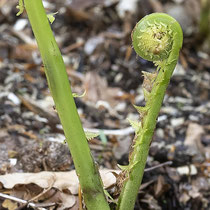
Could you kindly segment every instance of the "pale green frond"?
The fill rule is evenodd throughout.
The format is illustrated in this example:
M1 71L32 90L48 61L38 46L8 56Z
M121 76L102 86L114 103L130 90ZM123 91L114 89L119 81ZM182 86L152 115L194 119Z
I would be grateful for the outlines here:
M124 166L122 165L117 164L117 165L122 171L126 171L129 170L129 165Z
M90 131L85 131L85 134L88 141L98 136L100 135L98 133L88 132Z
M131 164L130 162L130 164L125 166L117 164L118 167L123 171L128 171L132 170L134 166L139 162L137 161L135 161L135 162Z
M148 107L146 106L142 107L144 106L139 106L133 105L135 109L139 112L140 115L144 116L148 110Z
M144 87L143 89L144 96L146 103L148 101L150 96L150 92L148 92Z
M104 189L104 193L113 203L117 203L108 192L108 191Z
M19 2L17 6L16 7L18 10L19 8L19 12L15 15L17 16L21 15L23 13L24 9L24 5L23 0L19 0Z
M150 72L142 71L144 78L148 80L152 83L154 82L157 76L157 73L156 72L152 73Z
M53 23L55 19L54 15L55 15L59 12L54 12L56 13L51 13L47 15L47 17L51 24Z
M79 97L80 98L85 96L86 92L86 89L82 95L78 95L77 93L72 93L72 96L75 98Z
M141 122L140 121L132 120L127 118L127 119L134 130L136 135L137 133L138 135L138 133L141 128Z
M104 145L106 145L108 140L107 139L107 138L103 130L101 130L100 129L99 134L100 139Z

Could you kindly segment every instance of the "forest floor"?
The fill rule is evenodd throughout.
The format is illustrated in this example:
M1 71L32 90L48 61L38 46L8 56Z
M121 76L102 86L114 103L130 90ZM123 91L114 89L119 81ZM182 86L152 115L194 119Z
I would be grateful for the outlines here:
M128 6L125 1L86 0L68 1L45 1L45 6L48 13L58 12L52 28L62 53L73 92L81 95L86 92L84 97L75 98L76 105L84 128L91 130L95 129L101 135L88 142L95 160L101 168L120 170L116 164L124 165L128 164L128 156L134 133L127 119L139 120L139 116L132 104L145 105L142 87L143 78L141 70L152 72L156 70L153 64L138 57L132 48L130 34L137 21L145 15L154 12L165 12L175 14L184 31L184 43L180 54L180 58L167 91L159 116L148 159L143 181L135 207L136 210L143 209L155 210L162 209L168 210L175 209L210 209L210 81L210 61L209 50L197 40L200 6L197 1L185 1L180 4L170 1L130 1ZM2 0L0 4L0 175L17 173L37 173L45 171L58 172L66 172L74 169L73 162L67 146L64 142L65 138L48 88L40 55L29 24L26 13L16 18L16 0ZM0 193L6 194L26 200L33 199L34 203L43 204L43 195L41 186L31 185L18 178L17 174L13 177L17 182L12 187L8 187L0 176ZM34 209L38 208L8 199L0 195L0 209ZM65 203L65 208L72 209L78 209L78 196L76 191L72 203ZM52 205L42 207L48 209L61 209L63 198L58 201L51 199ZM129 5L130 11L124 11ZM48 194L44 198L49 202ZM36 175L33 179L40 180ZM48 185L48 191L52 190ZM34 198L38 194L40 198Z

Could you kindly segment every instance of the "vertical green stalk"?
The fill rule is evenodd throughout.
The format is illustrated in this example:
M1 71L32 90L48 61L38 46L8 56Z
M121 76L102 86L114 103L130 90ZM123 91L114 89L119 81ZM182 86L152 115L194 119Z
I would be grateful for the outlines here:
M144 73L148 80L147 85L152 87L152 89L148 88L144 89L146 103L145 107L136 107L142 117L142 120L140 124L134 140L133 152L130 155L129 165L126 171L126 175L118 203L117 210L132 210L134 207L135 201L140 187L149 150L157 119L167 87L178 59L180 49L182 45L182 41L183 37L181 28L175 19L165 14L158 13L154 13L143 18L135 27L132 34L133 45L136 52L142 57L147 60L152 61L158 66L158 75L149 73Z
M27 12L29 20L31 24L41 55L44 65L49 87L55 103L56 109L58 113L66 138L71 153L82 190L86 206L89 210L106 210L110 209L105 197L102 184L98 170L94 163L79 117L72 94L68 78L63 60L59 49L57 45L51 29L41 0L24 0L24 6Z
M202 48L207 52L210 52L210 26L209 28L210 22L210 0L201 0L201 10L199 26L199 32L197 38L197 45L201 45L206 46Z

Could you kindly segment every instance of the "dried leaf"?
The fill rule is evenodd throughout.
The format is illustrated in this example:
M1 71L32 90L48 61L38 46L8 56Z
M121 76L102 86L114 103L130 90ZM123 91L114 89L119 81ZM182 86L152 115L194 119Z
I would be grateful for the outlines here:
M78 178L74 170L69 172L51 172L29 173L17 173L4 175L0 176L0 183L4 188L8 189L12 189L11 192L13 196L26 200L29 200L36 196L40 194L39 200L46 200L47 203L51 202L58 203L59 205L58 209L65 209L73 207L76 203L79 186ZM116 178L113 172L119 175L120 171L118 170L101 169L100 173L105 189L116 184ZM10 201L6 201L5 205L11 209L11 210L16 209ZM46 193L42 193L44 189L48 189Z
M17 203L14 202L8 199L5 199L3 203L2 202L2 207L3 207L9 210L14 210L18 208L18 207Z
M12 189L15 185L19 184L26 185L32 183L36 184L37 185L42 188L48 188L51 186L61 191L65 190L69 190L74 195L78 193L78 189L79 183L75 170L68 172L46 172L46 171L38 173L18 173L8 174L0 176L0 183L2 183L3 187L8 189ZM113 171L117 173L120 173L120 170L116 170L102 169L100 172L105 188L106 188L114 184L116 180L115 176L112 174L112 170Z
M157 72L153 73L142 71L144 77L143 86L143 87L146 91L151 92L155 78L157 77L157 73L155 73Z

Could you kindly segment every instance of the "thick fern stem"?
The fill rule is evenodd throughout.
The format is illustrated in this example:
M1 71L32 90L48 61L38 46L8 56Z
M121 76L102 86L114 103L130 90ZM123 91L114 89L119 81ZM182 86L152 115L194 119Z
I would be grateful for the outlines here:
M132 150L129 157L129 165L122 174L125 177L117 208L121 210L133 210L135 202L142 179L151 141L155 128L157 119L167 87L178 59L180 49L181 49L183 37L181 28L177 21L168 15L160 13L155 13L145 17L140 21L137 24L132 33L133 46L136 53L146 60L153 61L157 67L157 71L154 73L147 73L143 72L144 76L143 90L146 103L145 107L141 107L135 106L140 115L141 123L137 122L134 124L139 126L135 128L136 132Z

